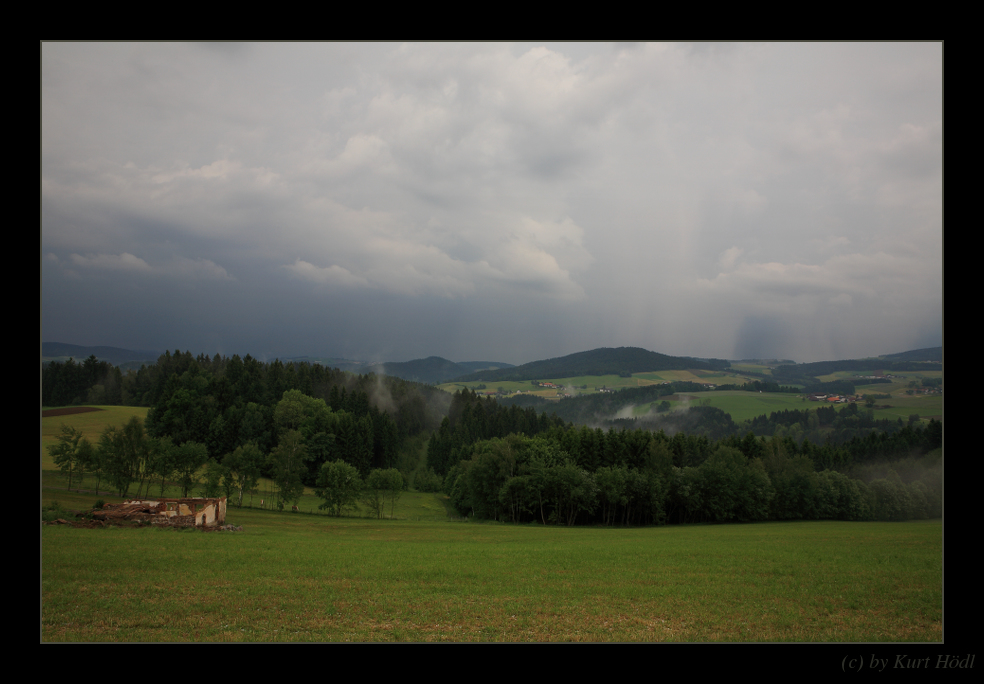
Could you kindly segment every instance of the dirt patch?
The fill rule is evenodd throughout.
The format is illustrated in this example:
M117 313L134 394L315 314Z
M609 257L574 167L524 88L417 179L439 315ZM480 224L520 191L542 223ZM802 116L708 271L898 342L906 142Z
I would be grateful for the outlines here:
M68 408L64 408L44 410L42 412L42 418L47 417L53 417L91 412L104 410L104 409L89 407L70 407Z

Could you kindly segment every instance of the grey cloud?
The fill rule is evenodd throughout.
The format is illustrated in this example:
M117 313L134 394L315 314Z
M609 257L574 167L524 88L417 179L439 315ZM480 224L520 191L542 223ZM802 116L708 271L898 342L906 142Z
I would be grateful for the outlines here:
M601 346L637 345L669 353L726 356L766 344L790 347L784 357L880 353L941 334L942 250L942 47L938 44L452 44L274 43L240 44L43 43L42 56L42 323L66 342L114 344L114 339L69 339L75 329L133 339L114 319L127 294L104 288L115 278L145 278L157 284L140 295L171 327L148 323L147 331L190 341L254 340L250 353L399 354L467 359L475 355L520 362ZM174 301L195 288L230 314L176 314ZM100 325L81 324L61 284L73 277L75 299L97 291L104 304L85 309ZM881 331L837 337L828 328L858 329L874 320ZM386 339L388 317L409 351Z

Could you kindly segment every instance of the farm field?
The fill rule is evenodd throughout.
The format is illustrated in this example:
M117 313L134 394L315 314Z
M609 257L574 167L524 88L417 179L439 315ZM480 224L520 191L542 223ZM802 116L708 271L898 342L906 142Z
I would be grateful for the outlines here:
M709 405L729 413L736 423L775 411L790 410L800 410L817 407L818 403L806 401L799 395L785 393L749 392L738 390L729 390L675 395L679 399L670 401L671 406Z
M147 417L148 407L112 406L91 406L100 410L59 416L41 417L41 469L57 470L47 448L57 443L57 438L61 433L62 424L81 430L84 436L93 444L97 444L102 431L109 425L121 427L134 415L143 420ZM47 410L42 406L42 411Z
M738 373L746 372L759 374L770 375L772 374L772 367L767 365L757 364L753 364L731 363L731 370Z
M861 392L863 388L870 388L870 392L887 393L906 390L909 382L914 380L920 383L922 379L934 379L943 377L943 371L892 371L891 375L899 377L885 378L892 381L888 383L879 383L871 385L865 385L857 384L858 391ZM865 371L840 371L817 377L822 381L827 382L835 380L855 380L855 376L865 374ZM869 374L874 374L878 367L874 365Z
M936 395L917 395L913 396L901 395L894 395L888 400L878 400L878 406L874 410L876 419L887 418L893 419L900 418L905 422L911 414L918 414L922 420L929 420L931 417L941 421L943 417L943 395ZM884 408L882 404L888 404L891 408Z
M548 382L567 388L573 388L574 394L596 394L600 388L617 389L632 388L668 382L684 381L708 384L741 384L749 380L732 372L724 373L709 371L661 371L657 372L636 373L630 377L622 377L618 375L582 376L563 378L540 378L539 382ZM501 388L510 394L521 391L525 394L532 394L549 398L556 398L558 390L550 388L535 388L529 381L513 382L472 381L461 383L445 383L437 387L452 393L466 387L474 391L494 391ZM479 389L479 385L485 385L485 390Z
M729 413L736 423L775 411L815 409L822 404L803 400L802 395L734 390L672 395L669 401L673 408L695 405L710 405ZM910 396L894 396L889 400L879 400L879 406L873 409L875 418L901 419L906 423L910 415L917 414L924 421L934 418L940 421L943 416L942 395ZM648 414L651 409L650 404L641 404L634 408L634 415L639 416ZM835 408L842 410L848 404L834 404ZM891 408L882 408L882 403L889 404ZM866 410L863 404L858 403L860 410Z
M243 532L204 532L148 528L77 529L60 526L42 527L42 641L497 641L501 642L942 641L942 526L940 520L903 523L806 522L618 529L338 518L230 508L228 521L245 526Z

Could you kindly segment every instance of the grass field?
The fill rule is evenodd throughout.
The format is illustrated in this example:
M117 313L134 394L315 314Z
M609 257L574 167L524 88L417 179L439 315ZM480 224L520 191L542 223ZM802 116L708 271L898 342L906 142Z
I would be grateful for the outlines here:
M745 372L768 375L772 375L772 367L767 365L747 363L749 364L732 363L730 367L732 371L739 373Z
M943 395L917 395L913 396L901 395L893 395L890 400L878 400L879 405L888 404L890 408L881 407L874 409L876 418L900 418L905 422L910 414L918 414L923 421L932 418L943 420Z
M903 523L812 522L617 528L569 528L452 521L441 495L407 492L397 502L392 519L331 518L316 511L320 500L308 489L300 501L300 514L230 506L227 522L245 527L241 533L121 527L94 530L42 525L42 641L591 641L595 642L792 641L942 641L942 525L940 520ZM114 502L118 497L65 491L66 478L42 466L42 504L57 500L65 509L87 509L99 498ZM42 420L42 432L52 439L62 421L75 420L97 437L103 425L126 421L130 408L121 413L99 412ZM270 486L265 482L251 501L257 505Z
M730 390L677 395L679 400L670 402L671 406L700 405L706 404L721 409L730 415L736 423L765 414L786 409L799 410L818 407L816 403L805 401L799 396L785 393L764 393Z
M721 409L730 414L736 423L776 411L814 409L822 404L805 400L801 395L761 392L748 392L735 390L673 395L678 399L669 400L672 408L696 405L709 405ZM889 404L890 408L877 407L873 409L876 420L886 418L893 420L901 418L905 423L910 415L917 414L924 421L934 418L941 421L943 415L942 394L928 396L894 396L889 400L879 400L879 403ZM636 406L633 415L640 416L649 413L651 408L649 403ZM834 404L835 408L842 410L848 404ZM861 411L867 410L862 404L858 404Z
M101 410L64 416L41 418L41 469L57 469L49 453L48 448L57 443L57 438L61 433L62 424L81 430L83 434L93 445L97 444L100 436L105 427L111 425L121 427L133 416L137 416L142 420L146 418L148 407L108 406L92 406Z
M942 636L942 562L940 521L901 523L779 523L648 528L568 528L444 522L376 521L230 509L229 522L243 525L245 531L208 533L148 528L75 529L58 526L42 527L42 641L581 641L940 641Z

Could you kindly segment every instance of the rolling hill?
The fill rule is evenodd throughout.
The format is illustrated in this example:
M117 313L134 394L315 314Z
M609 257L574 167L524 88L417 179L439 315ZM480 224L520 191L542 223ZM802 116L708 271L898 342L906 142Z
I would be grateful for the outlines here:
M513 367L509 364L481 361L456 363L441 357L433 356L423 359L419 359L406 362L391 362L367 365L362 372L368 372L397 377L405 380L426 383L440 383L461 375L485 369L507 369Z
M627 374L650 371L695 369L716 370L729 367L729 362L717 359L698 359L687 357L674 357L634 347L601 348L546 360L537 361L506 369L481 371L453 378L457 382L482 381L522 381L543 378L559 378L592 375Z

